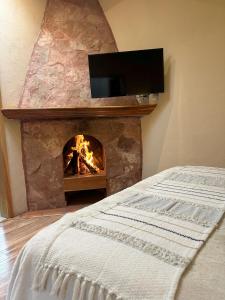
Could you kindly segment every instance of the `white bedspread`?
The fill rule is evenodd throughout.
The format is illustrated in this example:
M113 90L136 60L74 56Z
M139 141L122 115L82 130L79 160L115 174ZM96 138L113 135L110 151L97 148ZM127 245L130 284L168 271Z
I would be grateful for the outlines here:
M9 289L8 300L53 300L63 298L67 300L118 299L155 299L174 299L178 284L184 271L193 259L221 218L225 209L225 169L198 167L175 167L145 180L92 206L75 213L68 214L59 221L43 230L31 240L21 252L14 267Z

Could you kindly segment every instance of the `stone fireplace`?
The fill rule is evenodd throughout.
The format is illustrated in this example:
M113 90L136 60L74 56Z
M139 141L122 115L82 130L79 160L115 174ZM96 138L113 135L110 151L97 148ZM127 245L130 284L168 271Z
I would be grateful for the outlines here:
M106 188L108 195L121 190L135 183L141 179L142 152L140 117L119 117L117 118L102 118L65 120L39 121L23 121L22 125L23 139L22 143L24 168L26 181L28 206L30 210L59 207L66 206L64 192L80 189L87 189ZM98 173L89 168L89 173L81 174L77 174L75 170L75 177L72 170L65 174L65 160L63 150L65 150L65 145L71 144L71 139L80 135L87 137L94 137L96 145L102 144L102 161L98 165L100 172ZM83 187L81 181L82 175L84 180ZM99 181L95 179L99 177ZM91 148L92 152L95 149Z
M111 31L100 5L97 0L48 0L45 13L39 35L33 49L19 106L14 109L3 109L3 114L9 118L21 119L21 127L23 162L26 185L28 209L34 210L67 206L64 193L79 190L105 189L107 195L117 192L135 183L141 179L142 163L141 116L149 113L154 109L154 105L138 106L134 97L125 97L102 99L91 99L88 66L88 54L118 51ZM79 142L84 138L88 145L79 148Z

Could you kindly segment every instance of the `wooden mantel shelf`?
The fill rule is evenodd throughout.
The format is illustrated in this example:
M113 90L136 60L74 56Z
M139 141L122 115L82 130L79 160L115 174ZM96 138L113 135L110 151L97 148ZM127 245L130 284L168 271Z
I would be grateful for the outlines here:
M109 106L87 107L65 108L38 108L34 109L28 108L2 108L1 110L4 116L9 119L26 120L36 120L63 119L84 118L107 117L139 117L150 114L155 108L157 104L151 104L147 105L143 105L123 106Z

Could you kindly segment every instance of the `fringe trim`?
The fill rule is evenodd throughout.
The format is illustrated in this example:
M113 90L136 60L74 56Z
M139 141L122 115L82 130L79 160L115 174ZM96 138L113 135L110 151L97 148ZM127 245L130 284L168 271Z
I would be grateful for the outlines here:
M123 300L123 298L117 295L112 291L104 287L101 283L91 280L85 276L79 273L62 271L59 266L54 266L46 264L44 265L39 265L37 268L37 273L36 271L32 287L32 289L38 291L42 291L46 289L48 281L51 280L52 284L50 292L50 295L57 295L61 299L65 299L67 293L67 289L69 281L72 280L74 281L72 300L93 300L97 297L98 300Z

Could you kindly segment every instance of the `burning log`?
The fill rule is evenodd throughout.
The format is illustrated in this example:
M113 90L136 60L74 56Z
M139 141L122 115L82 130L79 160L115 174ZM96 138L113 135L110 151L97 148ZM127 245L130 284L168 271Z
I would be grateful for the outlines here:
M78 154L78 155L86 165L90 171L91 174L98 173L100 172L100 170L94 163L94 161L93 152L89 150L90 142L85 140L83 135L78 135L76 141L76 150ZM79 165L78 168L79 170Z
M97 172L93 167L89 165L87 161L81 156L79 156L78 161L78 174L82 175L91 174L96 174Z

